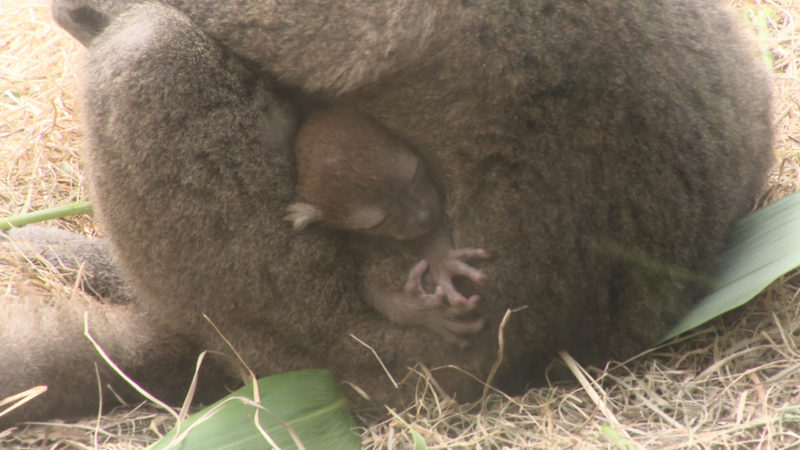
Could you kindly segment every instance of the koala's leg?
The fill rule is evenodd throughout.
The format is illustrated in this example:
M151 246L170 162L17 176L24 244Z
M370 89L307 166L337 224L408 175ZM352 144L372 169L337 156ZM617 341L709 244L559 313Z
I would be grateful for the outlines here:
M12 229L6 233L7 241L3 244L11 249L18 250L27 257L44 259L50 266L66 275L72 282L78 273L82 274L81 285L89 293L99 298L115 303L122 303L130 301L133 295L114 262L107 242L103 239L86 237L64 230L34 225Z
M84 325L87 320L89 333L97 340L113 361L120 365L127 375L138 381L151 380L141 384L162 400L176 404L180 402L191 380L193 362L200 350L186 338L169 332L157 318L148 317L132 305L104 304L83 295L68 295L56 293L46 298L32 295L29 289L22 293L8 292L0 297L0 400L40 385L48 386L46 392L7 415L0 417L0 431L21 421L44 420L54 417L65 418L84 416L98 410L98 370L103 392L103 407L116 405L115 392L132 402L140 401L141 397L110 369L84 334Z

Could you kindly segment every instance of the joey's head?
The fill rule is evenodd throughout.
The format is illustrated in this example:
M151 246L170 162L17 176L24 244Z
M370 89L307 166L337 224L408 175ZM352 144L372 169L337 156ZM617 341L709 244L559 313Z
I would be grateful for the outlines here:
M327 226L404 240L414 239L430 231L438 221L441 211L439 195L422 162L408 147L365 116L342 110L327 110L311 116L300 128L295 146L298 180L297 190L299 201L290 206L286 219L293 223L295 229L302 229L315 221Z
M385 172L375 171L376 178L358 194L340 200L350 203L347 213L343 216L340 227L370 234L389 237L400 240L407 240L419 237L430 231L438 222L441 209L438 192L428 176L424 166L419 159L410 155L414 158L395 166L394 170Z

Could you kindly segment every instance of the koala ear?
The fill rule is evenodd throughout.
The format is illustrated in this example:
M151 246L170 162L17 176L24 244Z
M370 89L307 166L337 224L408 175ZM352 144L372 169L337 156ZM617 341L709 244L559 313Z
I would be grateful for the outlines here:
M288 214L283 218L292 223L294 230L303 230L310 224L322 220L323 214L319 208L311 204L303 202L296 202L288 207L287 210Z

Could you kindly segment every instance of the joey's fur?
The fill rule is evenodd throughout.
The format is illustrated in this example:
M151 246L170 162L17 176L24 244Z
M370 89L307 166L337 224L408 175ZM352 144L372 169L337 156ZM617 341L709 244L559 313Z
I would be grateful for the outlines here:
M539 375L556 350L565 349L586 364L627 356L653 342L686 311L703 286L698 285L732 222L748 211L761 188L771 159L770 92L766 74L729 15L715 3L700 0L636 1L392 2L345 0L332 9L328 2L224 2L171 0L132 7L126 0L56 0L55 15L70 32L107 27L99 36L81 35L91 45L82 80L86 154L94 203L115 257L136 295L126 305L49 305L19 302L3 308L0 329L0 398L27 384L51 384L51 391L6 421L47 416L87 412L94 393L92 355L75 324L85 307L112 356L146 386L161 387L171 401L183 394L163 384L164 375L190 373L187 355L201 348L220 348L219 340L199 316L208 313L260 376L301 367L328 367L384 402L395 393L372 354L349 336L353 334L374 347L390 372L399 377L417 360L432 366L454 363L484 378L495 356L497 323L506 309L522 306L505 329L505 360L497 381L517 390ZM443 190L446 217L456 246L473 245L491 250L494 258L481 265L492 283L476 289L484 299L478 309L488 323L469 348L460 351L429 332L394 325L373 312L358 294L364 279L398 284L415 260L407 242L348 237L322 228L295 233L282 218L295 193L289 134L293 117L268 80L273 78L303 95L366 113L419 152ZM453 371L436 371L442 385L464 397L472 387ZM18 321L37 323L43 315L52 318L45 331L9 325ZM6 353L24 354L31 354L7 364Z
M287 218L298 231L315 222L331 227L399 240L409 240L419 238L417 244L423 259L413 267L402 290L394 286L383 286L364 279L364 296L377 310L394 322L409 325L423 325L439 333L446 339L463 347L469 343L458 334L478 332L484 323L481 319L465 321L456 317L476 308L479 297L475 295L467 299L455 288L452 277L461 275L480 285L487 283L485 274L466 263L464 259L489 257L485 249L453 249L449 231L439 219L442 208L438 192L423 163L409 147L362 114L338 108L326 108L314 112L304 120L295 138L294 153L296 164L298 201L289 206ZM421 277L429 270L433 289L426 292Z
M302 229L314 222L320 222L326 226L404 240L414 239L432 230L441 213L441 204L436 187L428 175L423 162L403 143L380 128L378 124L361 114L337 108L326 108L312 113L301 125L294 143L294 153L296 162L298 202L289 207L291 213L287 217L296 229Z

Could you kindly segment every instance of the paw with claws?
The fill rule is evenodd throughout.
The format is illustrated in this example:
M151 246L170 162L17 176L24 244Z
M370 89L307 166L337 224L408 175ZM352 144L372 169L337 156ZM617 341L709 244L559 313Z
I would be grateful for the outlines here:
M433 292L427 292L422 284L422 277L428 269L428 261L422 260L412 268L402 291L398 292L385 292L375 293L371 296L374 307L385 316L394 322L401 324L423 326L437 333L447 341L464 348L469 345L469 341L460 335L470 333L476 333L483 328L485 319L463 320L458 317L477 308L478 296L474 296L459 302L448 301L447 287L437 286ZM474 274L475 278L485 281L483 274Z
M453 284L453 278L457 276L464 276L480 287L488 282L486 274L468 264L463 260L478 259L486 259L491 256L486 250L478 248L462 248L460 249L450 249L440 254L435 254L430 257L431 262L430 267L431 276L438 289L441 288L450 305L455 306L464 305L474 309L479 299L479 295L473 295L467 298L458 291Z

